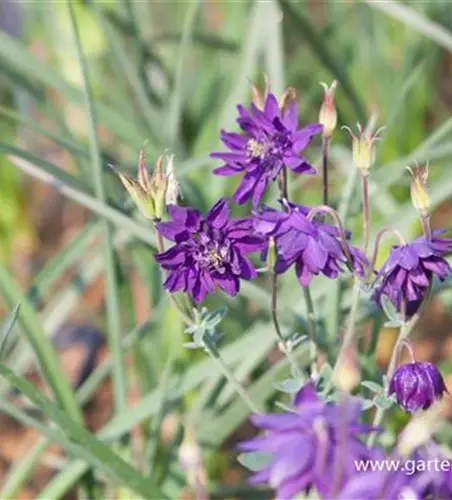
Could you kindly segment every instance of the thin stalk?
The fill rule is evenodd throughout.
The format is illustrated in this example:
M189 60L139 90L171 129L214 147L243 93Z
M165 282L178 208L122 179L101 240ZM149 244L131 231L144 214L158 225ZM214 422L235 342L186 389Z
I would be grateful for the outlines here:
M211 340L209 336L205 336L204 340L204 344L206 349L213 359L217 362L225 376L234 388L237 393L242 399L252 413L261 413L259 409L251 399L243 387L230 369L226 364L220 354L216 346Z
M327 389L329 390L334 382L337 376L339 369L348 349L352 342L355 334L355 326L357 319L357 315L361 291L356 282L355 282L354 286L353 291L350 314L349 313L348 324L347 329L340 349L338 355L329 384L328 383Z
M120 307L118 293L116 268L113 239L113 229L105 218L102 222L103 226L103 252L105 264L106 308L109 344L114 360L113 377L116 413L119 414L125 411L127 393L126 376L123 352L121 345ZM92 174L96 198L103 204L107 202L103 180L101 155L96 130L97 119L92 92L89 80L88 69L83 52L79 31L75 16L73 2L67 0L66 4L68 9L73 31L79 65L82 73L85 105L87 115L89 147L93 170Z
M418 320L419 316L419 312L414 316L412 317L410 321L402 323L400 330L391 358L385 377L386 385L385 391L388 391L390 381L394 374L401 349L405 345L407 345L406 341ZM374 427L378 427L382 422L385 412L384 408L378 408L375 414L373 425ZM368 438L367 446L372 448L375 443L378 434L374 431Z
M421 216L421 220L423 232L427 240L431 240L432 238L432 233L430 223L430 219L428 215L424 216L425 215Z
M379 248L383 237L388 233L392 233L394 235L398 238L401 245L405 245L406 242L403 236L399 231L391 227L387 227L380 230L377 234L375 241L374 250L371 262L371 268L372 272L375 268L376 262L377 261Z
M169 300L174 306L177 310L183 320L187 325L191 325L193 323L193 319L190 315L191 311L187 312L184 308L177 300L175 296L169 292L166 292ZM158 252L161 253L165 251L164 241L161 234L156 227L156 223L160 221L157 220L153 220L156 237L156 244Z
M309 329L310 336L311 340L310 345L311 372L311 376L315 378L318 373L317 361L316 328L316 319L314 310L314 306L312 298L309 287L303 287L303 291L305 299L308 317Z
M322 141L322 178L323 200L323 205L329 205L328 188L328 164L329 142L330 138L323 136Z
M361 174L362 182L362 191L363 213L363 240L364 238L363 251L366 256L367 255L369 243L370 219L370 210L369 191L368 174Z
M288 200L288 187L287 168L283 167L280 174L279 185L280 195L282 199L287 200Z
M278 338L278 346L283 353L287 358L292 368L292 370L297 376L301 376L301 372L296 361L292 355L292 351L291 347L285 339L281 331L278 318L277 311L277 274L274 270L272 273L271 302L271 311L272 319L275 331Z

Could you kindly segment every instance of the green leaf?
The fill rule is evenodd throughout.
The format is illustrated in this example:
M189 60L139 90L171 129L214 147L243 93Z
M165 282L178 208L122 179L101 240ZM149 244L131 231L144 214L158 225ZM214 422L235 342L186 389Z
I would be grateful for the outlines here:
M274 384L273 384L279 391L290 394L295 394L300 389L303 384L303 381L292 378L288 378L280 382L274 382Z
M372 381L364 381L360 384L364 387L368 389L376 394L380 394L384 390L383 387L376 383Z
M115 454L103 443L83 427L72 419L54 403L41 394L32 384L18 377L7 367L0 364L0 376L4 377L11 385L17 389L48 417L57 424L62 434L85 452L83 458L91 458L91 463L97 467L102 466L114 480L148 499L163 498L151 479L145 477ZM61 434L52 436L63 446L67 446L67 441L62 442ZM71 446L71 451L75 450Z

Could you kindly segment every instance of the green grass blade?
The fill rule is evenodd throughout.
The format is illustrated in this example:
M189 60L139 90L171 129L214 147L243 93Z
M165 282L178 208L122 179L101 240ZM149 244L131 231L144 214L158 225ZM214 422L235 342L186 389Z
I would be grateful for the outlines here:
M0 266L0 290L8 306L13 307L17 302L21 304L20 311L18 315L18 322L22 328L35 353L45 380L53 392L56 399L60 405L74 420L81 421L82 417L80 410L77 404L71 387L58 361L56 354L50 341L40 326L40 321L35 311L26 298L15 281L10 274L4 267Z
M115 361L113 375L115 404L117 413L121 413L125 409L127 392L126 375L123 354L121 347L121 337L120 310L113 238L113 230L108 221L104 220L103 225L103 254L105 262L106 306L109 345ZM88 133L93 173L94 189L98 200L102 203L106 204L106 197L103 179L101 155L96 132L97 121L89 79L87 63L82 50L78 26L75 18L74 7L70 0L67 0L66 4L69 11L78 59L83 79L85 102L88 124Z
M272 91L279 95L283 92L285 87L284 76L284 55L282 33L282 13L277 1L273 0L265 4L265 13L267 30L265 40L264 38L265 48L264 52L266 71L272 87Z
M82 257L97 235L99 235L101 229L99 221L94 220L84 226L74 238L55 256L48 261L44 267L35 277L32 285L28 293L30 300L36 304L40 304L52 286L66 271L72 267L77 260Z
M89 459L92 465L103 468L113 478L120 484L125 486L145 498L162 498L162 494L158 492L152 480L145 477L114 453L103 443L78 423L73 420L53 402L38 392L34 386L25 380L18 377L6 366L0 364L0 375L6 379L12 386L17 389L49 418L56 424L61 432L54 433L52 438L67 448L69 440L77 446L77 452L72 445L71 450L80 456L80 451L84 452L82 458ZM30 417L29 425L37 426ZM40 498L48 498L41 494Z
M21 42L5 33L4 31L0 31L0 63L12 68L26 77L34 80L52 89L58 90L70 101L80 105L83 103L83 93L72 86L58 75L55 71L35 57ZM101 119L108 126L110 130L131 147L137 150L141 147L144 139L140 134L133 122L128 121L119 113L104 104L98 104L97 107Z
M8 315L6 319L2 325L0 329L0 361L2 361L4 349L5 351L7 341L16 321L20 308L20 303L18 303Z
M183 103L183 93L185 85L184 76L184 69L186 62L187 56L190 50L193 30L200 3L199 0L194 0L187 3L187 10L184 22L181 39L179 47L179 52L175 74L173 93L172 94L169 103L169 108L167 114L167 134L170 146L174 149L177 145L177 137L178 139Z
M378 10L414 29L414 30L450 51L452 51L452 33L441 25L430 20L409 6L400 3L394 0L387 2L377 2L370 0L362 0L370 7Z

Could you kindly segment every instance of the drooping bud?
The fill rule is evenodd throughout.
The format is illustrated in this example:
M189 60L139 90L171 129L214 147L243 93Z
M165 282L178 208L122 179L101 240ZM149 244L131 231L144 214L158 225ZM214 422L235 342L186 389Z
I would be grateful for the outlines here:
M442 398L444 392L447 392L442 376L440 372L433 363L427 362L412 362L400 366L396 371L390 383L389 390L389 394L395 394L398 404L404 409L409 412L415 412L421 409L425 410L431 406L434 402Z
M361 125L358 122L357 126L359 134L356 136L349 127L342 127L350 133L352 140L352 146L353 160L355 165L362 173L362 175L367 176L371 167L373 166L375 158L375 142L379 139L378 134L383 128L378 129L374 134L362 129Z
M428 179L428 165L424 167L418 167L414 170L409 167L406 167L412 176L411 186L410 187L412 204L422 217L426 217L429 215L430 205L430 197L428 191L428 187L427 183Z
M326 83L320 82L324 89L324 97L323 102L320 109L319 116L319 122L323 127L323 136L326 138L330 138L337 124L337 113L335 105L335 93L338 83L335 79L329 87Z
M193 430L190 425L185 425L184 438L180 446L178 455L180 467L185 471L188 483L196 494L196 498L202 499L204 500L208 498L206 488L207 479L203 463L202 455Z
M145 217L154 220L160 220L163 216L167 205L171 203L177 204L177 199L180 193L180 188L175 179L173 163L173 159L171 155L166 157L163 155L159 157L153 172L149 172L146 165L145 153L143 148L139 155L137 180L129 175L118 171L114 168L124 186L137 206L141 211ZM167 162L166 169L166 173L163 164L165 160Z

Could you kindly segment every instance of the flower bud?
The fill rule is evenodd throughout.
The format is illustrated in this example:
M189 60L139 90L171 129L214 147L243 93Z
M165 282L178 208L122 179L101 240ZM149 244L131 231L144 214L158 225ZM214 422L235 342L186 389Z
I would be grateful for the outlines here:
M142 149L139 156L137 180L127 174L117 171L118 176L129 193L136 205L146 217L155 220L159 220L163 217L167 204L177 204L177 200L180 195L180 188L175 178L172 155L166 157L166 171L165 173L163 163L165 159L163 155L158 158L154 171L151 174L146 167L146 163L144 149Z
M353 161L355 165L362 173L362 175L368 175L370 168L373 166L375 158L375 142L379 140L378 133L383 129L381 128L374 134L364 131L358 122L357 126L359 134L356 136L349 127L344 127L350 134L352 138L352 147Z
M430 196L429 196L427 183L428 177L428 166L424 167L419 167L413 170L409 167L407 167L412 176L412 179L410 188L412 204L422 217L425 217L429 215L430 205Z
M270 86L269 82L267 78L265 78L265 82L264 93L262 96L262 92L256 84L251 84L252 97L252 101L254 104L259 110L263 110L270 90Z
M323 102L320 109L319 116L319 122L323 127L323 136L326 138L330 138L337 124L337 114L335 106L335 91L337 87L338 83L335 79L332 83L330 87L325 83L321 83L324 89L324 97Z
M270 236L268 246L266 264L267 262L267 269L271 270L272 271L274 270L277 262L278 256L275 240L272 236L271 238Z
M390 383L389 390L389 394L395 394L397 402L402 408L409 412L413 413L420 409L426 410L436 401L442 398L443 393L447 391L441 374L434 364L427 362L411 362L400 366L396 371Z

